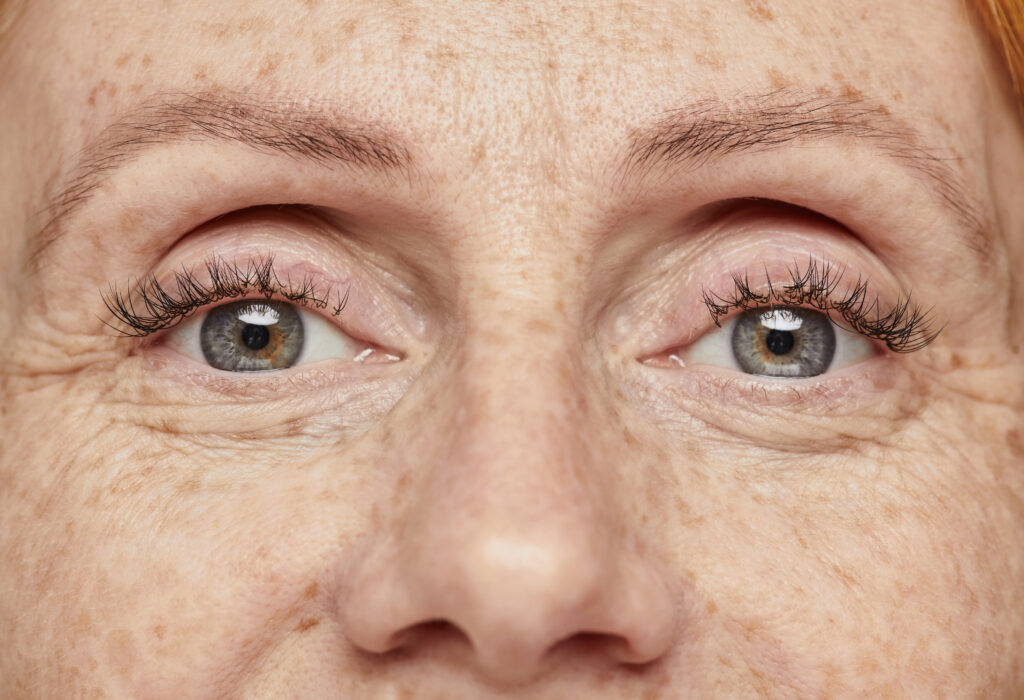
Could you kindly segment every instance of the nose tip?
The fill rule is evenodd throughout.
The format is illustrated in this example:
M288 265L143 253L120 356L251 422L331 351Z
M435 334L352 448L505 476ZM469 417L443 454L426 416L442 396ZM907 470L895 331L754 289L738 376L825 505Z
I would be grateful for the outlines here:
M502 684L527 682L544 673L557 658L587 656L592 663L645 664L665 654L675 630L671 599L662 579L640 561L620 556L609 543L596 542L591 531L582 543L578 534L561 531L561 536L539 533L482 532L459 543L458 549L420 549L417 553L396 551L391 562L366 571L367 580L357 585L346 605L351 613L345 623L350 640L367 651L383 653L399 648L434 656L445 643L450 651L453 633L460 638L463 653L468 647L471 665L484 677Z

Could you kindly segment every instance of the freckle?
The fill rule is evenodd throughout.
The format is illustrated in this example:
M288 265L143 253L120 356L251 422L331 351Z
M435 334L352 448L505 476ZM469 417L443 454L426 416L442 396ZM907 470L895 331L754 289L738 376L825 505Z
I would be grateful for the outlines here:
M296 628L297 631L302 632L306 631L318 625L319 624L319 620L315 618L306 618L299 622Z
M129 53L125 53L119 56L115 62L115 67L120 68L124 67L131 58L133 54Z
M147 55L143 57L142 62L143 67L148 67L152 64L152 60L151 56Z
M279 52L265 57L260 66L257 76L261 78L266 76L276 71L282 60L282 56Z
M764 0L746 0L748 12L752 17L768 22L773 21L775 19L774 15Z
M133 670L136 664L136 655L131 636L126 630L115 630L107 635L106 642L107 660L110 666L122 675L126 675Z
M897 102L901 102L903 98L903 97L901 92L897 90L892 93L892 99Z
M142 91L142 87L143 87L141 83L136 83L131 86L130 90L133 94L137 94Z
M153 633L158 639L163 640L165 636L166 632L166 627L163 625L158 625L153 628Z
M858 100L863 97L863 93L848 83L847 84L843 84L841 94L844 98L852 100Z
M474 147L471 155L473 159L473 164L479 164L486 157L487 151L485 140L481 139Z
M309 600L314 598L317 596L319 589L318 582L311 582L306 588L303 593L303 600Z
M1018 457L1024 458L1024 436L1020 429L1011 429L1006 435L1006 441L1012 453Z
M410 481L409 473L403 473L399 478L397 482L395 487L396 495L399 494L407 488Z
M706 611L709 616L715 614L718 610L718 606L712 601L708 601L706 608Z
M959 369L963 367L965 363L964 359L961 355L957 353L953 353L951 357L951 364L954 369Z
M628 428L623 428L623 438L626 444L630 446L635 446L639 444L638 440Z
M576 82L580 84L582 84L587 80L587 76L586 73L581 71L576 77Z
M325 44L322 43L317 45L314 51L314 57L317 65L323 65L328 59L330 55L330 52Z
M891 115L891 111L884 105L879 105L876 110L877 113L882 115L887 116Z
M711 51L705 51L695 55L694 59L698 64L707 66L717 71L722 69L725 65L725 63L722 59L719 54Z
M779 89L785 87L787 83L784 76L779 69L775 67L771 67L768 72L768 76L771 83L774 88Z
M577 264L582 264L583 260L583 258L582 254L577 254L574 258L574 262Z
M547 321L539 319L533 319L526 324L525 328L532 333L552 334L555 330L554 325Z

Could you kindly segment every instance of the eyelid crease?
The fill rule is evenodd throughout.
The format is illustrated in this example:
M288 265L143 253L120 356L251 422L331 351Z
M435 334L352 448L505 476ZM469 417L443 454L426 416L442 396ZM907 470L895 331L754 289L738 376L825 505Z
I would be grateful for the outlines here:
M199 277L198 268L186 268L174 273L173 290L169 291L152 273L142 278L132 292L123 292L112 286L102 298L106 308L123 327L104 322L120 334L131 337L145 337L155 332L176 326L198 309L209 304L228 299L239 299L254 293L268 299L276 296L300 305L320 309L330 309L333 316L339 316L347 303L349 294L333 294L330 288L322 290L312 277L304 276L298 283L289 279L282 280L274 269L273 254L250 259L244 266L218 257L208 258L203 265L208 281Z
M902 295L890 309L883 314L879 297L870 295L868 281L860 276L850 290L838 293L846 268L839 268L830 262L817 259L811 256L805 269L801 271L797 263L787 268L789 281L783 284L774 284L765 269L766 281L761 292L752 286L748 274L732 276L733 289L724 296L706 289L702 290L702 299L716 326L721 326L721 318L733 311L764 307L808 305L823 312L831 318L833 313L838 316L855 332L881 341L891 350L898 353L910 353L922 349L931 343L942 331L942 327L934 328L934 318L931 310L912 303L910 294Z

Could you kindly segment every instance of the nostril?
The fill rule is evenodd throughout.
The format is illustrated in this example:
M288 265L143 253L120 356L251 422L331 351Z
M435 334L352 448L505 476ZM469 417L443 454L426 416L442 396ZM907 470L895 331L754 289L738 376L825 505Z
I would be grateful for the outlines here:
M620 635L598 632L581 632L572 635L558 642L550 648L546 656L551 659L562 657L571 657L575 659L590 659L596 663L604 665L608 659L615 659L621 663L639 669L652 664L658 659L638 654L628 639Z
M433 619L411 625L395 634L391 639L390 650L397 650L404 648L415 648L428 654L455 653L470 653L473 645L467 635L456 625L444 619Z

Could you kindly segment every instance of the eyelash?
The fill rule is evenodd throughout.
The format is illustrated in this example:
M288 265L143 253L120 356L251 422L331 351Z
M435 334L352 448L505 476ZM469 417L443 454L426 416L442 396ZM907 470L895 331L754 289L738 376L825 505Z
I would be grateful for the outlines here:
M129 294L114 288L102 296L105 306L124 327L107 324L123 335L134 337L142 337L175 326L201 307L223 300L240 298L255 293L268 299L277 296L300 305L320 309L331 307L332 315L338 316L347 304L348 294L337 295L332 307L330 289L322 290L312 278L307 276L297 283L289 279L282 280L274 270L273 255L252 259L245 266L216 257L208 259L203 266L208 281L200 280L195 269L186 268L174 275L173 291L169 291L151 274L142 279L133 293Z
M751 287L748 276L733 276L734 289L725 296L704 290L701 296L715 324L720 327L720 319L732 311L779 305L791 306L810 305L830 316L834 313L845 321L851 330L885 343L890 350L899 353L909 353L922 349L932 342L943 329L933 329L934 321L930 311L912 303L909 295L900 297L890 311L881 315L879 298L870 294L867 281L859 277L855 285L844 295L837 298L835 294L845 272L829 262L811 259L802 273L795 264L787 270L790 279L786 284L777 285L767 278L765 293L756 292Z

